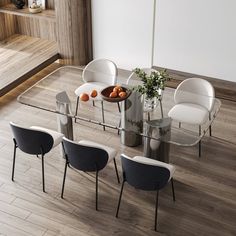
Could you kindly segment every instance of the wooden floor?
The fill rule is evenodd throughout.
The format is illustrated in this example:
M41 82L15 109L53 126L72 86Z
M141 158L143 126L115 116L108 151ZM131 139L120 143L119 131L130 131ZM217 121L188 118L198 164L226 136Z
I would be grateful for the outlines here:
M171 146L171 163L176 166L175 180L176 196L176 202L172 202L171 186L167 186L160 194L158 222L158 232L153 231L155 193L139 191L125 185L124 196L121 206L119 219L115 219L115 214L120 186L117 181L112 163L101 172L99 186L99 211L95 212L95 179L93 174L77 173L69 168L65 191L65 200L60 199L60 195L64 166L60 148L57 148L45 157L46 187L47 194L42 192L41 173L41 163L39 159L19 152L16 161L15 183L11 182L11 172L13 148L12 136L9 125L10 120L29 126L34 124L56 129L56 116L48 112L42 111L19 104L16 100L17 96L28 87L58 66L54 64L6 95L0 98L0 230L0 235L11 235L15 236L28 235L44 236L63 235L96 236L117 235L121 236L158 235L212 235L217 236L236 235L236 108L236 103L222 100L222 108L213 126L213 137L204 137L202 144L202 159L198 158L197 147L186 148ZM131 155L141 154L141 148L133 149L120 145L118 135L111 130L104 132L102 128L84 124L76 124L74 132L77 140L87 138L111 145L119 150L119 154L125 151ZM117 159L120 171L120 162L118 154Z
M58 59L58 50L56 42L46 40L27 36L23 35L14 35L9 38L2 41L0 41L0 96L5 94L17 85L28 78L53 62Z

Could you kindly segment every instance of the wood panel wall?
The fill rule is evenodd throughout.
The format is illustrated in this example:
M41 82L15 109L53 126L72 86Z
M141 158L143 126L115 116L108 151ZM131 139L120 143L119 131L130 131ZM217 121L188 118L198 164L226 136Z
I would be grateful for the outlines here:
M57 41L56 22L54 21L49 20L45 19L30 18L28 17L17 16L18 33L21 34L39 38L46 39L54 41Z
M6 5L6 4L10 4L11 2L11 0L0 0L0 7Z
M18 32L17 29L16 17L15 16L6 14L0 13L0 40L3 40L14 34Z
M55 9L55 0L47 0L46 4L46 8L49 9Z
M56 14L57 28L59 48L60 53L64 63L69 64L80 65L84 65L92 60L92 38L91 27L91 0L56 0L55 3Z

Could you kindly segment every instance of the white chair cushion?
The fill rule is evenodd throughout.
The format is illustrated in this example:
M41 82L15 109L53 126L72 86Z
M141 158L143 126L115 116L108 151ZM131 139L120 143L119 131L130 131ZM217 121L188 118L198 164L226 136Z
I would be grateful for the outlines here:
M206 108L196 104L190 103L181 103L176 105L169 111L168 116L170 117L174 120L185 123L201 125L205 123L209 117L209 113L207 109Z
M108 146L97 143L92 141L86 140L82 140L78 142L80 144L86 146L98 148L105 150L108 154L109 157L108 162L112 161L115 157L117 153L118 152L114 149Z
M36 130L44 132L50 134L52 137L54 142L53 144L53 148L60 144L61 143L64 136L63 134L53 130L42 127L36 126L31 126L30 128L34 130Z
M160 161L145 157L141 156L136 156L131 160L133 160L140 163L150 165L156 166L163 167L169 170L170 171L170 175L169 180L172 178L175 171L175 167L174 166Z
M90 94L92 91L93 90L97 90L98 96L94 98L91 97L89 98L95 100L100 100L98 101L102 100L100 93L102 89L106 88L108 85L98 82L88 82L86 83L85 83L76 89L75 92L76 95L79 96L83 93L87 93L90 97Z

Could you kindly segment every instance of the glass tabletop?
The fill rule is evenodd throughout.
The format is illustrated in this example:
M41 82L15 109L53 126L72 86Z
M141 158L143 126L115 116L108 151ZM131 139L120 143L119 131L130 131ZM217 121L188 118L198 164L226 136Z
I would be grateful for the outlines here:
M131 95L124 101L120 102L121 112L119 111L117 103L108 102L102 100L100 96L95 99L90 98L87 102L79 101L77 113L76 110L78 101L75 92L77 88L84 84L82 77L83 69L71 66L65 66L56 70L44 78L28 89L18 97L18 101L23 104L40 109L74 118L106 127L119 130L121 134L126 134L126 139L131 138L134 134L139 136L174 144L186 146L192 146L198 143L208 130L215 118L220 108L221 104L220 100L215 98L202 95L200 99L207 100L213 104L209 117L199 129L199 125L185 123L181 123L181 127L179 122L168 118L168 112L174 107L175 103L174 97L175 89L166 87L162 93L161 100L155 109L146 111L143 108L144 98L138 93L133 91L132 87L136 85L139 81L133 81L133 85L129 80L129 85L126 85L126 80L122 78L118 78L118 84L132 90ZM197 95L199 99L199 94L195 94L188 91L180 91L185 96L192 97L193 101ZM59 104L62 97L67 105L66 109L61 109ZM102 104L100 100L103 101L104 113L104 119L103 121ZM163 110L163 118L161 111L161 106Z

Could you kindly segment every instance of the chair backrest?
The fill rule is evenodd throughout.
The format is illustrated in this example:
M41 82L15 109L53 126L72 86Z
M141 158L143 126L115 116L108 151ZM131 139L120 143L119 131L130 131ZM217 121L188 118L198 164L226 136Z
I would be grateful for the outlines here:
M45 132L22 127L10 121L10 125L13 133L14 138L19 149L26 153L34 155L45 154L49 152L52 148L54 143L53 137L49 134Z
M122 166L124 178L130 185L138 189L140 189L150 191L157 190L163 188L168 182L170 176L170 172L167 168L163 167L157 166L141 163L130 158L123 154L122 153L121 158Z
M85 83L86 82L98 82L103 83L109 85L115 85L117 82L117 67L115 63L109 60L105 59L96 59L87 64L83 71L82 77Z
M104 168L106 165L108 161L108 154L105 150L98 148L87 146L82 145L72 141L64 137L62 142L65 154L67 159L71 166L79 170L84 171L98 171Z
M192 103L200 105L204 107L210 112L214 104L215 92L213 86L206 80L199 78L190 78L181 82L176 89L174 96L175 103L177 104L182 103Z

